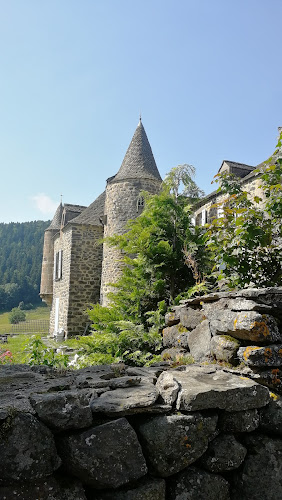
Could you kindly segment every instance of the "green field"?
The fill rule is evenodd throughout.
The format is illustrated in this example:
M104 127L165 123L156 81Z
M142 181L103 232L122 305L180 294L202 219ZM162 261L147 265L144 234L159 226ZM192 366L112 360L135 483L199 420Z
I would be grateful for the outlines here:
M47 307L40 306L42 307L36 307L38 308L32 310L26 311L26 322L24 323L35 322L40 320L44 320L49 321L50 313L50 309ZM4 312L6 313L0 313L0 334L10 333L14 331L13 326L13 325L9 323L9 318L8 320L9 312ZM20 330L19 333L21 333Z

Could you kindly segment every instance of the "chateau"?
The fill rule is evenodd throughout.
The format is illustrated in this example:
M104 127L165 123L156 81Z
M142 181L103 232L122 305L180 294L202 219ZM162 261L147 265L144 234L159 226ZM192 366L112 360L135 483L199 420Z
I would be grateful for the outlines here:
M145 190L153 194L158 193L162 181L144 127L140 119L121 166L116 175L107 179L105 191L88 207L61 203L58 208L50 225L45 232L43 254L40 297L51 307L50 324L50 333L51 337L62 329L68 336L85 333L89 325L85 310L89 304L99 302L103 305L108 305L107 294L110 290L109 283L115 283L121 274L120 251L100 242L102 238L125 232L127 221L135 218L141 213L144 203L141 193ZM260 180L254 166L224 160L218 172L228 171L238 176L250 196L260 195ZM214 204L222 201L222 195L214 191L195 205L194 219L197 225L205 224L218 214ZM273 162L282 157L281 147L274 152ZM282 127L278 127L279 135L282 131Z
M108 283L116 282L121 272L120 255L119 251L101 243L101 238L125 232L127 221L136 217L141 213L144 203L141 192L147 191L153 194L158 193L162 181L144 127L140 119L121 166L116 175L107 179L105 191L88 207L61 203L58 208L50 225L45 232L43 254L40 297L51 307L50 324L50 336L62 329L70 336L77 334L82 334L87 330L88 320L85 310L89 304L99 302L103 305L107 305L107 294L110 289Z

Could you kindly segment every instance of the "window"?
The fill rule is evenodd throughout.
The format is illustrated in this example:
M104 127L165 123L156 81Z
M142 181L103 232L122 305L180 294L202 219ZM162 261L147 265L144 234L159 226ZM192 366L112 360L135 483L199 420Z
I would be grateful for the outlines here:
M145 205L145 201L143 196L140 195L137 200L137 212L138 212L143 209Z
M53 273L54 280L58 280L62 279L62 262L63 252L64 251L60 250L59 251L55 253L54 258L54 275Z
M207 222L207 210L205 209L203 210L201 216L202 214L201 221L201 225L204 226Z

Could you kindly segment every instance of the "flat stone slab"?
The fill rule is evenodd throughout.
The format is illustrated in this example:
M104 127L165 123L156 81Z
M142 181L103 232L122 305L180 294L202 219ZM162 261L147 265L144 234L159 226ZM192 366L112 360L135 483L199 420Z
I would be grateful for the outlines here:
M134 413L134 409L138 410L152 406L156 401L159 395L158 391L154 385L148 382L144 382L137 386L121 388L105 392L99 397L90 402L90 406L93 413L102 413L111 416L115 416L128 414L128 410Z
M268 403L270 398L268 389L245 377L235 375L213 367L195 366L191 365L184 371L173 370L169 372L173 378L180 386L176 402L176 408L179 410L192 411L215 408L224 409L230 411L237 411L263 407ZM168 401L168 393L166 389L165 397ZM175 391L175 386L172 386L171 390ZM159 386L160 394L162 397L162 391Z

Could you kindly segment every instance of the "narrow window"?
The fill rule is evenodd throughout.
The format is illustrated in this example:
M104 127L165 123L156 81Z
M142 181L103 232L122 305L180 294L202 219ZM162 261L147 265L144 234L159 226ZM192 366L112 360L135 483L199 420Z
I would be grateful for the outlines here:
M205 208L202 212L202 218L201 223L203 227L207 222L207 211Z
M144 208L145 202L144 197L140 195L137 200L137 212L138 212Z
M62 279L62 264L63 252L64 251L60 250L54 254L54 269L53 276L54 280L58 280Z

